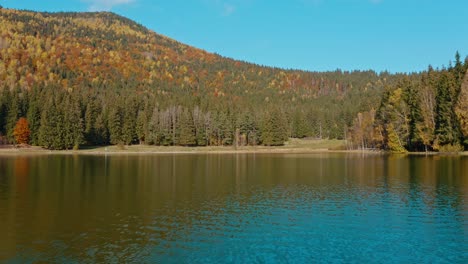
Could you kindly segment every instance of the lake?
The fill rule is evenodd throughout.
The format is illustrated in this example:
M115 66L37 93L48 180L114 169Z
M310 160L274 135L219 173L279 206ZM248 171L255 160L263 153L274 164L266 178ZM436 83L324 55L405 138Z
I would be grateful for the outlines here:
M382 263L468 263L468 156L419 156L364 154L323 154L208 154L101 156L71 155L9 156L0 157L0 262L15 263L49 262L64 263L299 263L329 262Z

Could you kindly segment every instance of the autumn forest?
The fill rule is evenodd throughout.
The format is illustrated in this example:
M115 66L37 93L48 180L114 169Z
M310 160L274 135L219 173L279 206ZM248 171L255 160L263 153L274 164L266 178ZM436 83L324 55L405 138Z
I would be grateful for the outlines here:
M109 12L89 13L43 13L0 8L0 144L28 144L56 150L75 149L85 146L142 144L172 146L282 145L290 138L317 138L346 139L348 149L381 149L395 152L418 151L460 151L468 149L468 62L457 53L453 61L440 68L429 66L427 70L418 73L392 74L387 72L357 71L310 72L267 67L227 58L185 45L154 32L130 20Z

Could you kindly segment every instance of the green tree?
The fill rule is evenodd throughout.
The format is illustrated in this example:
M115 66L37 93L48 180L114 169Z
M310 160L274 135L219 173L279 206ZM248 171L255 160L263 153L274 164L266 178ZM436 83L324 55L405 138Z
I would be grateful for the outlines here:
M437 85L436 103L435 112L435 137L434 148L439 149L445 145L455 146L460 144L460 133L457 118L454 111L455 102L454 100L456 88L454 86L455 84L453 76L449 71L443 71Z
M41 122L39 130L39 144L45 148L57 150L64 149L65 143L64 137L65 133L63 115L59 111L56 105L54 98L50 98L45 105L43 110L41 114Z
M33 91L33 95L30 96L29 100L29 104L27 112L27 120L28 120L31 133L30 137L30 141L32 145L38 145L39 143L39 132L41 115L41 111L39 103L39 99L35 93L35 91Z
M465 145L465 149L467 149L468 147L468 71L465 75L464 80L462 84L461 89L455 110L460 126L463 138L463 144Z
M192 115L188 110L189 109L185 109L181 112L179 120L179 129L178 144L182 146L195 146L197 142L196 141L196 131Z
M139 144L144 144L146 141L148 130L148 123L147 119L146 112L142 110L141 109L138 113L137 118L136 129L136 133L138 138Z
M62 109L64 122L64 131L65 129L64 138L64 149L78 149L80 145L85 142L84 135L83 120L81 116L81 108L78 101L74 100L71 96L67 96L63 105L67 108Z
M110 143L115 145L120 144L124 144L124 141L122 137L122 116L121 111L119 107L115 107L110 110L109 115L108 122L108 126L110 139Z
M303 138L308 136L310 132L305 113L299 109L296 109L296 110L294 114L292 126L292 137L297 138Z
M262 141L263 145L270 146L279 146L283 145L288 138L287 126L287 122L284 116L283 112L276 108L271 111L266 112L264 118L264 123L262 129Z
M408 132L407 149L412 151L417 150L423 150L424 146L422 139L421 131L423 119L421 112L421 107L420 96L418 88L413 84L407 80L403 83L404 89L404 93L403 97L405 102L408 107L408 114L407 118L408 122Z

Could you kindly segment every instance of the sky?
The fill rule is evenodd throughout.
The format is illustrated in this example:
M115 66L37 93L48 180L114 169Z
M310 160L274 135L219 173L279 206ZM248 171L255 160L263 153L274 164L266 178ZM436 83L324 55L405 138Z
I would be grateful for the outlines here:
M111 11L129 18L156 32L193 46L228 57L268 66L315 71L344 70L369 70L399 72L411 72L425 70L429 64L437 68L447 66L458 50L463 58L468 54L468 0L40 0L0 0L0 5L6 8L11 8L53 12L60 11Z

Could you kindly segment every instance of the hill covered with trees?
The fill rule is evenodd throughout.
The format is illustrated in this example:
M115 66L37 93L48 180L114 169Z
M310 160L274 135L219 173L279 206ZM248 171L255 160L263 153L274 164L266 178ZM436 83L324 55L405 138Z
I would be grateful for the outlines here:
M154 32L132 21L112 13L43 13L0 8L0 132L7 141L15 143L15 127L21 118L25 116L30 131L28 143L52 149L71 149L81 145L142 144L195 146L216 145L282 145L289 137L344 138L362 139L368 135L357 130L355 116L371 115L378 108L380 121L384 123L385 101L379 107L380 97L386 98L403 84L418 83L421 78L435 82L424 74L396 74L356 71L311 72L273 68L230 59L188 46ZM388 140L383 139L378 144L373 135L371 139L365 139L366 145L387 146ZM381 135L391 135L392 128L385 127ZM377 125L375 112L371 124L372 132ZM430 71L436 76L452 70Z

